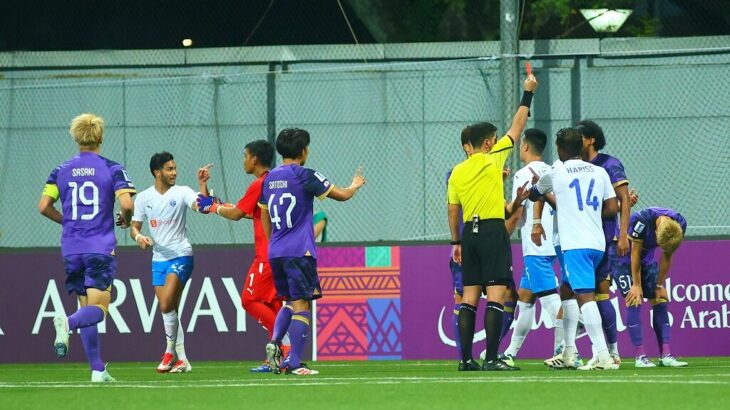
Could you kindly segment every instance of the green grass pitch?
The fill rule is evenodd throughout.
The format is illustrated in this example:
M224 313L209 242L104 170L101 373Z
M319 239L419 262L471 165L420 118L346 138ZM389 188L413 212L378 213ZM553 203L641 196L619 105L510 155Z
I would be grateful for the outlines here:
M193 362L193 372L185 374L156 374L155 363L111 363L107 369L119 382L101 386L91 384L87 364L69 363L0 365L0 409L42 408L47 409L102 409L109 408L142 409L192 408L289 409L472 409L546 408L565 409L730 409L730 357L718 358L689 358L690 368L674 368L634 369L632 360L627 359L619 371L589 372L549 370L539 361L517 361L523 370L519 372L456 372L456 361L321 362L311 365L322 374L307 377L249 373L249 368L259 364L252 362Z

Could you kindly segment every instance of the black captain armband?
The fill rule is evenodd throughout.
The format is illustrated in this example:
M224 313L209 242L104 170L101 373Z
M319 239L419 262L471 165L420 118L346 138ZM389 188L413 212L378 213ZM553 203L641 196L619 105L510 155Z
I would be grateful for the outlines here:
M520 106L525 106L529 109L530 108L533 96L533 92L524 90L526 91L523 91L522 100L521 98Z
M455 241L450 241L450 244L453 245L461 245L462 241L461 240L457 240Z

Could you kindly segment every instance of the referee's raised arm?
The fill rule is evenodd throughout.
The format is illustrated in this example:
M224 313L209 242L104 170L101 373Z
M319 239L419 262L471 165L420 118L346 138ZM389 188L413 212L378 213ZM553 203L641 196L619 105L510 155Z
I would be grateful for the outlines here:
M529 114L530 107L534 91L536 90L538 83L534 75L528 75L523 84L524 89L521 101L510 128L507 132L507 135L516 143L525 128Z

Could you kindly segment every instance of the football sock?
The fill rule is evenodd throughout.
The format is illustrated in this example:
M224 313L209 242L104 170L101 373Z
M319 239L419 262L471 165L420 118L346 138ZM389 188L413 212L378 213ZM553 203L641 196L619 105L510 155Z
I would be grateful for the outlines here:
M104 311L98 306L95 305L91 306L86 306L82 307L73 314L68 317L68 326L69 330L74 330L79 328L83 328L97 324L104 320Z
M97 326L87 326L80 329L80 334L85 353L91 369L97 371L105 371L105 366L100 357L100 347L99 336Z
M465 303L462 303L459 309L458 323L459 331L459 337L461 344L461 357L464 362L466 362L472 358L472 349L476 315L476 307Z
M631 341L635 349L635 353L636 357L640 357L646 355L643 344L643 339L641 319L641 306L629 306L627 309L627 326Z
M292 318L293 310L290 305L285 305L279 312L276 317L274 325L274 329L273 334L271 340L276 342L280 342L289 329Z
M187 361L184 345L184 335L183 326L178 315L178 327L175 348L176 354L179 360Z
M580 309L583 316L583 322L592 344L601 360L605 360L606 356L608 353L605 337L604 339L603 329L601 323L601 316L599 310L595 301L590 301L583 304Z
M660 356L664 357L671 354L669 342L670 342L670 327L668 309L667 310L668 305L666 302L660 303L653 306L653 325L654 329L660 349Z
M505 355L516 356L523 344L525 339L531 328L535 318L535 305L519 301L518 300L517 305L519 309L519 313L517 317L515 327L512 334L510 343L508 347L505 351Z
M607 344L614 344L617 340L617 327L616 312L610 300L608 299L596 302L600 315L602 323L602 327L605 334L605 339Z
M563 319L555 319L554 338L554 352L557 352L559 348L563 346L564 342L564 338Z
M490 362L498 359L498 355L499 344L501 337L501 331L503 323L504 313L503 305L495 302L487 302L487 309L484 318L484 327L486 331L487 338L486 361Z
M570 299L562 301L563 313L564 343L565 348L569 347L575 351L575 343L578 324L579 309L576 299Z
M311 313L307 311L293 313L291 317L291 323L289 328L289 332L291 340L291 346L289 366L292 370L301 366L301 358L309 332L311 317Z
M500 341L503 339L511 327L514 320L514 316L516 303L513 301L506 301L503 305L503 309L504 311L502 325L500 335Z
M272 310L271 306L258 301L249 301L247 300L243 306L245 311L251 315L269 334L269 338L273 339L274 325L276 318L276 313Z
M172 312L162 313L164 328L166 339L166 353L175 353L175 347L177 340L177 335L180 325L178 321L178 317L177 312L173 310Z
M461 357L461 347L458 320L459 316L460 304L454 304L452 319L452 327L456 346L457 354Z

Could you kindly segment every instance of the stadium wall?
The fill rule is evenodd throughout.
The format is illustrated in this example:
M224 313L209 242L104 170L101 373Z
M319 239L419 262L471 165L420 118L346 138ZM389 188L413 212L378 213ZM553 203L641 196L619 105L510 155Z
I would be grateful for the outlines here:
M337 242L356 242L449 239L445 215L445 173L463 157L456 139L465 124L487 120L506 130L502 121L499 44L495 42L474 43L307 46L164 50L0 53L0 196L19 206L0 206L0 247L16 248L57 246L61 228L34 212L43 184L51 170L76 152L67 130L70 119L87 110L104 116L107 126L103 154L124 164L139 189L153 184L147 166L152 153L167 149L178 159L179 183L193 186L196 167L214 161L212 186L229 202L240 197L253 178L242 173L243 147L249 140L271 138L282 127L300 126L313 132L309 165L339 184L348 184L356 166L364 165L368 184L356 200L336 207L326 201L317 205L330 216L330 240ZM617 156L624 162L631 185L641 193L638 207L663 206L678 209L687 218L689 237L729 237L730 215L722 206L707 206L709 186L713 205L730 203L730 194L720 189L730 168L730 121L730 82L724 80L730 60L730 36L685 38L524 41L520 46L522 58L530 58L541 83L529 125L552 133L583 118L592 118L604 127L609 142L604 151ZM220 218L189 217L190 237L195 245L252 243L251 230ZM121 245L133 244L121 230L117 235ZM547 158L556 157L551 143ZM511 168L520 167L513 158Z
M456 359L450 315L453 308L452 287L448 262L450 246L401 244L385 246L326 246L319 250L318 267L325 297L316 302L312 354L319 360ZM195 271L183 294L181 316L185 331L186 349L191 360L261 360L267 335L240 307L240 289L253 253L250 247L219 246L195 248ZM63 267L58 249L0 252L0 264L5 285L0 290L0 363L57 361L52 348L54 333L52 318L58 312L70 313L76 309L75 298L65 295ZM723 258L710 256L730 253L730 240L689 240L678 249L666 286L671 299L672 352L678 356L730 356L727 335L730 329L730 276ZM118 274L108 318L100 326L105 361L156 361L164 344L164 330L150 281L150 254L137 249L121 249L118 253ZM521 352L521 358L543 358L551 355L553 335L539 307L533 329ZM619 344L625 355L633 354L624 319L623 299L613 292L611 300L618 313ZM643 313L644 339L649 356L657 355L647 304ZM84 361L80 340L73 337L68 361ZM513 245L515 279L522 273L520 245ZM477 325L475 352L484 348L484 331ZM590 350L588 337L580 336L579 346L586 356Z

